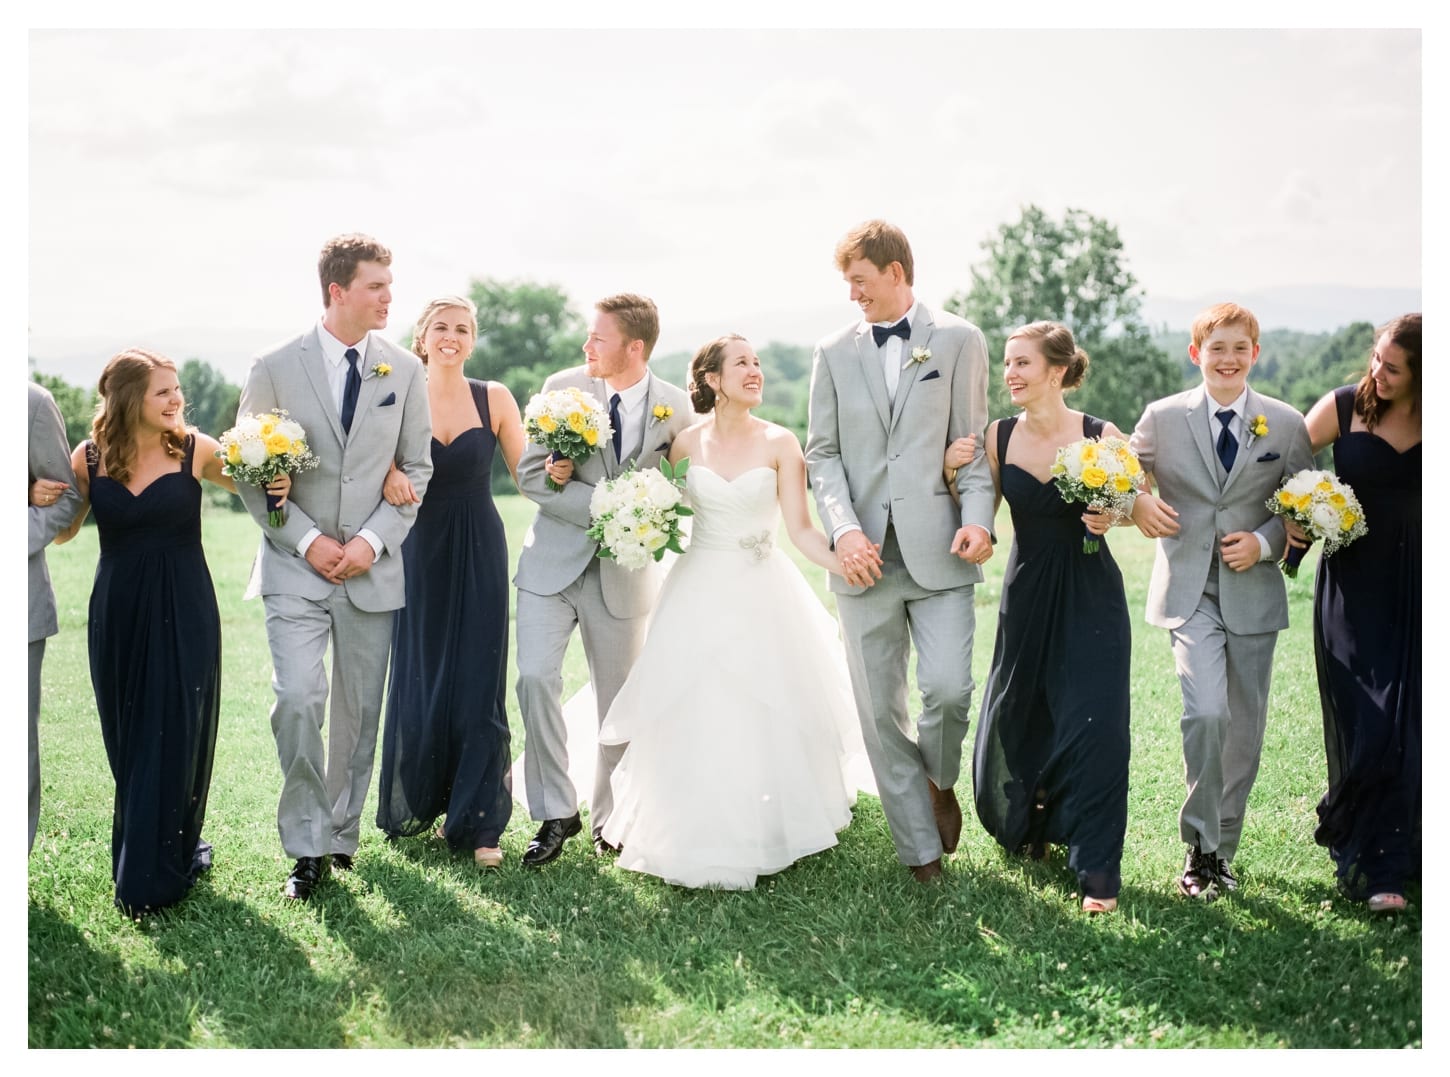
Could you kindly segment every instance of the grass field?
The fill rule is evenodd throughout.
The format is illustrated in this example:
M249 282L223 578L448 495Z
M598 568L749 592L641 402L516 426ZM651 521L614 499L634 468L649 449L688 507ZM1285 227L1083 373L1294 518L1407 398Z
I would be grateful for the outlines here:
M29 862L28 1041L32 1047L306 1047L381 1046L624 1047L1402 1047L1422 1044L1422 946L1419 904L1398 920L1380 921L1336 895L1329 857L1311 840L1325 767L1311 643L1312 560L1290 586L1292 628L1280 636L1267 742L1239 859L1241 890L1207 907L1178 898L1171 881L1182 864L1175 817L1183 794L1177 686L1165 633L1140 622L1152 546L1128 528L1112 534L1134 617L1131 797L1120 912L1088 921L1081 914L1063 852L1041 865L1006 857L971 816L969 765L957 789L969 816L943 885L922 888L897 864L878 801L863 796L839 845L743 893L682 890L617 868L574 838L559 861L537 872L517 866L534 827L519 808L504 837L505 868L486 875L430 837L385 844L367 809L356 871L338 875L309 904L286 903L279 891L290 864L279 847L274 819L280 776L268 722L270 668L260 601L239 601L259 534L246 515L209 511L203 531L223 621L224 695L206 837L215 845L215 865L181 906L137 923L112 907L109 846L112 787L95 716L85 654L86 607L97 551L94 528L50 554L62 630L47 646L42 724L43 799L39 833ZM977 594L976 682L985 682L1006 550L1002 546ZM533 507L512 496L500 500L514 557ZM567 691L585 679L577 640L566 671ZM511 689L515 756L524 742ZM806 568L824 598L823 573Z

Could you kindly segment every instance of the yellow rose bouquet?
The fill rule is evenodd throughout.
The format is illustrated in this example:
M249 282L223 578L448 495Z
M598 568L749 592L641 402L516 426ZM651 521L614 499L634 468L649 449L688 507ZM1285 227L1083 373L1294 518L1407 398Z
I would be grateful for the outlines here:
M594 396L575 387L535 394L529 401L524 412L525 433L529 440L550 450L554 461L564 457L574 461L586 458L599 448L601 440L612 435L613 429L602 405ZM547 479L548 488L555 491L563 488Z
M1082 504L1089 508L1104 512L1114 519L1126 518L1131 511L1142 470L1139 460L1123 439L1114 437L1080 439L1060 448L1050 471L1064 502ZM1100 546L1099 537L1087 531L1083 543L1083 553L1098 553Z
M1291 476L1265 504L1273 513L1294 521L1314 540L1322 540L1324 544L1323 556L1328 556L1368 532L1363 511L1352 488L1330 472L1310 469L1304 469ZM1294 578L1308 548L1291 545L1280 566L1288 577Z
M281 408L268 413L239 416L235 425L220 436L217 457L223 461L223 472L238 482L264 487L283 474L292 474L317 467L319 462L308 446L304 429ZM279 500L267 493L268 521L271 526L279 526L285 521Z

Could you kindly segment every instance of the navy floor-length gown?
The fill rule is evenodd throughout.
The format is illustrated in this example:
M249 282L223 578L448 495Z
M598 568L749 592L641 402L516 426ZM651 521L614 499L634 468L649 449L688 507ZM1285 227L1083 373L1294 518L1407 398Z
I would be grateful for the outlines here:
M1333 857L1341 891L1358 900L1383 891L1399 893L1421 877L1421 731L1421 490L1422 456L1420 443L1401 453L1371 431L1351 431L1354 385L1335 390L1340 435L1332 446L1336 473L1353 488L1364 510L1367 534L1320 562L1315 593L1314 639L1328 766L1328 789L1317 808L1320 822L1314 837Z
M211 777L220 702L220 623L215 593L201 542L201 487L193 473L194 437L189 436L177 471L160 476L138 494L97 471L98 453L92 442L86 444L91 506L98 527L100 554L89 607L88 640L90 670L104 744L116 787L112 833L112 858L116 905L131 913L147 912L179 902L211 859L211 846L201 839Z
M1066 844L1084 897L1109 898L1118 896L1128 797L1130 628L1122 576L1103 537L1098 553L1084 554L1083 506L1064 502L1054 482L1040 483L1032 474L1005 461L1016 416L998 423L997 443L1001 491L1011 510L1015 536L1005 573L993 656L976 737L973 763L975 808L984 828L1007 850L1015 853L1050 844ZM1103 421L1084 415L1083 436L1101 437Z
M444 837L459 851L496 846L511 814L510 738L505 699L508 644L507 546L503 525L491 495L490 476L497 441L491 427L486 382L468 381L483 426L462 431L449 445L432 439L433 472L417 517L403 546L406 600L394 619L392 662L386 707L377 825L392 837L415 835L429 829L440 815L445 815Z

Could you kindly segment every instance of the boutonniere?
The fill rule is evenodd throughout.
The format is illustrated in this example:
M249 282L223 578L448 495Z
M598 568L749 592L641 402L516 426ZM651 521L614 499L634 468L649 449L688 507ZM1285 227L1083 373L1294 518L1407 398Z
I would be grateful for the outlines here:
M384 362L378 362L371 367L364 379L368 378L377 377L381 378L390 375L392 371L392 366Z
M670 419L674 415L674 410L671 406L664 404L656 404L652 410L653 419L658 422Z
M1250 431L1253 436L1257 438L1261 438L1267 435L1269 429L1265 415L1259 414L1252 419L1250 427Z
M912 348L910 355L910 360L917 364L922 364L931 359L932 355L930 349L922 346Z

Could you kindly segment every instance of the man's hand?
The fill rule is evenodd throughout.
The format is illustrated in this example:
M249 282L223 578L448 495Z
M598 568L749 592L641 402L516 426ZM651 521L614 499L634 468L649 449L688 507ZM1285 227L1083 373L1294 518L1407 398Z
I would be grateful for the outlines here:
M556 460L551 457L545 468L546 474L557 486L562 487L570 481L574 471L574 465L573 460L567 457L561 457Z
M334 568L333 581L338 582L355 577L370 571L375 559L375 551L371 544L361 536L355 536L341 547L342 558Z
M321 576L331 582L339 582L333 573L343 557L343 547L334 539L326 535L318 535L307 548L305 558L311 567Z
M853 586L870 587L882 576L880 567L882 563L878 547L870 543L861 530L851 530L840 537L835 548L841 563L845 580Z
M1134 502L1131 512L1131 519L1143 535L1150 538L1155 538L1174 535L1179 531L1178 512L1165 502L1145 491L1139 493Z
M974 564L982 564L992 556L994 551L990 535L986 529L978 525L968 525L959 528L954 537L949 551L962 559Z
M1261 547L1257 536L1250 531L1239 531L1225 535L1221 542L1221 560L1235 571L1243 572L1257 564L1261 557Z

